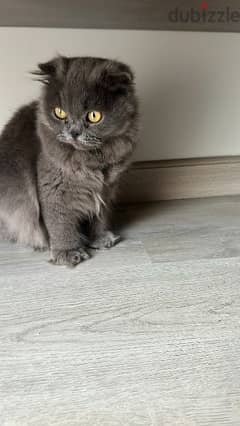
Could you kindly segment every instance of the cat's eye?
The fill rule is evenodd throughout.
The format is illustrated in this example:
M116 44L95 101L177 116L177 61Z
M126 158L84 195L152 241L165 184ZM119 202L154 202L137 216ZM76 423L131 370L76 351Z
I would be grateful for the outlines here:
M65 120L67 118L67 114L63 109L59 107L55 107L54 109L54 113L56 117L57 118L61 120Z
M90 123L97 123L101 121L102 117L102 113L98 111L90 111L89 113L88 111L87 118Z

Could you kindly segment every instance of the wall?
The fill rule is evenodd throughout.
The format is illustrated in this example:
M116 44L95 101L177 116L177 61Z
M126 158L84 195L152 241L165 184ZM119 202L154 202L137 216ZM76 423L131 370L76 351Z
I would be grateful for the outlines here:
M6 26L64 28L88 28L115 29L174 30L209 31L221 31L240 32L240 15L239 0L194 0L106 0L103 3L98 0L67 0L42 0L38 1L28 0L8 0L0 2L0 26Z
M18 106L38 96L40 88L38 83L32 81L27 71L34 69L36 63L47 60L58 52L69 55L96 55L116 58L127 62L134 68L137 78L137 87L141 103L142 119L141 141L135 157L136 160L150 160L231 155L240 155L240 122L239 118L240 108L240 34L218 33L101 30L10 28L0 28L0 49L1 55L0 78L0 129Z

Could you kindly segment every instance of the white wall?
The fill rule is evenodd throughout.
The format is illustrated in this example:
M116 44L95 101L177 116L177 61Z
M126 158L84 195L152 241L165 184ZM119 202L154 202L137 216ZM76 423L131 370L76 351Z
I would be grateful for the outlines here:
M35 68L35 64L49 59L58 52L68 55L95 55L116 58L127 62L134 68L137 78L137 87L142 106L142 123L141 142L135 158L141 160L228 155L240 155L240 34L141 31L95 30L12 28L0 28L0 52L1 56L0 75L0 128L18 106L37 96L40 88L38 83L31 81L28 71Z

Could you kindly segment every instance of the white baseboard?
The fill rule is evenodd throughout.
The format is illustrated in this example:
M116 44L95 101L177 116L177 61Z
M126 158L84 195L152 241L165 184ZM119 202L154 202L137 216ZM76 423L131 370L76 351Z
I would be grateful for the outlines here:
M120 198L121 202L133 203L140 202L177 199L196 198L240 194L240 156L234 156L230 157L203 158L195 159L172 160L135 163L126 175L123 180L120 193Z

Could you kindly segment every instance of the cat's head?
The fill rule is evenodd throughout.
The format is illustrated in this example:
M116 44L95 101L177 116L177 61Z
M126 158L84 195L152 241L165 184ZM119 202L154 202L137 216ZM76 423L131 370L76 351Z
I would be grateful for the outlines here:
M46 63L39 64L39 69L34 73L45 85L41 99L39 119L43 125L47 127L55 137L57 143L69 144L78 149L90 149L98 147L110 138L120 136L131 126L136 118L136 100L134 92L134 77L130 68L121 62L98 58L87 57L69 58L60 56Z

